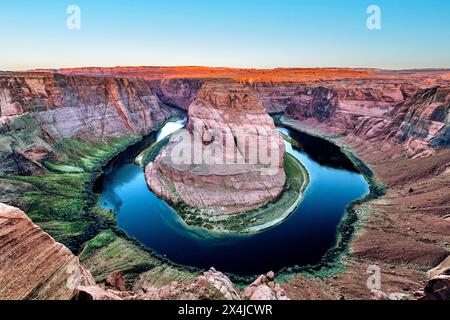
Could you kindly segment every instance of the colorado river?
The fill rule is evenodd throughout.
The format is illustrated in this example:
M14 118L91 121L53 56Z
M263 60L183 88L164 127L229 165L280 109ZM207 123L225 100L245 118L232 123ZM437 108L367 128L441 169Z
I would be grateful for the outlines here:
M152 193L147 187L143 171L134 161L144 146L160 140L169 134L183 127L185 120L168 123L157 133L151 135L135 148L130 148L112 161L99 181L100 202L103 207L113 209L117 214L118 227L148 248L176 263L205 269L213 266L220 271L243 275L265 273L270 270L277 271L284 267L299 266L317 263L326 252L335 245L337 237L337 228L345 212L346 207L353 201L362 197L369 192L369 187L363 176L357 172L350 160L334 145L322 139L284 128L278 129L299 143L299 149L286 142L286 150L297 158L308 169L310 181L300 205L286 220L272 228L253 235L220 235L189 227L182 222L171 207Z

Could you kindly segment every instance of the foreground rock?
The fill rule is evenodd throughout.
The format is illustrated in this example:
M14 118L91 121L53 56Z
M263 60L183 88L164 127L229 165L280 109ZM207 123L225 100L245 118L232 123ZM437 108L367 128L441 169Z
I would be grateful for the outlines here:
M446 276L450 276L450 254L446 259L437 266L429 271L428 272L427 274L430 279L443 275Z
M67 300L71 299L80 300L196 300L200 299L219 300L241 300L241 295L227 276L213 268L199 276L191 283L172 282L168 285L158 286L144 282L138 286L134 286L134 291L127 291L125 280L121 272L113 272L102 285L97 284L89 272L80 263L78 259L63 245L54 241L49 235L33 224L26 214L18 209L0 203L0 300L21 300L25 299L48 300ZM254 298L267 299L284 298L284 292L278 286L271 282L267 282L268 286L274 289L273 294L266 293L261 287L256 287ZM273 276L266 279L273 281Z
M428 272L428 276L429 278L426 286L424 292L423 300L450 300L450 256L448 256L443 262L433 269Z
M152 285L144 285L141 290L134 295L131 299L144 300L225 300L240 300L240 297L233 284L228 277L213 268L200 276L191 284L184 284L177 282L173 282L170 284L159 288Z
M120 296L116 295L112 290L106 290L99 286L81 286L76 289L73 300L88 301L94 300L99 301L111 301L124 300Z
M396 293L386 294L385 292L378 290L371 290L372 295L374 300L392 300L396 301L401 300L408 300L408 299L407 295L400 293Z
M340 135L372 142L382 142L387 150L389 144L402 145L402 149L396 149L409 157L424 157L432 155L435 149L448 147L450 139L448 120L448 107L450 100L450 88L448 84L429 88L425 85L415 84L408 82L391 83L387 82L368 81L362 86L355 87L353 82L348 83L344 82L321 84L325 86L309 85L297 87L298 93L292 97L290 102L285 110L287 116L300 122L303 129L315 131L320 134L330 136Z
M123 276L120 272L114 272L109 276L107 277L106 281L106 285L111 287L119 291L126 291L126 284L125 280Z
M243 299L248 300L289 300L284 291L275 281L273 272L260 276L248 287L244 291L240 293L228 277L212 267L209 271L205 272L200 276L191 284L181 283L175 281L167 285L159 287L145 283L138 288L134 288L134 291L119 291L111 287L89 286L80 286L76 292L74 299L79 300L239 300Z
M266 275L262 275L255 280L250 286L245 289L242 295L244 299L249 300L289 300L284 291L279 284L275 283L274 274L273 272L270 272Z
M146 167L146 177L149 187L158 195L175 204L184 203L201 209L210 209L214 215L232 214L251 210L259 207L275 199L282 191L285 183L284 160L284 142L276 130L273 122L260 103L247 87L233 82L209 82L204 85L189 108L189 117L188 130L174 135L168 145L156 159Z
M83 285L88 287L96 284L90 273L81 266L77 257L72 254L66 247L59 243L55 242L53 238L39 228L20 210L0 203L0 300L36 299L40 300L47 299L59 299L63 300L70 299L75 295L78 286Z

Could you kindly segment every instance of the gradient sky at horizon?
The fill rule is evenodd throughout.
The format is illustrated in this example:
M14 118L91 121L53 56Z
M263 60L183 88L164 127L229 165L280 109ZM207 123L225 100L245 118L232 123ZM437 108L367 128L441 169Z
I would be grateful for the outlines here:
M193 65L265 68L280 67L369 67L393 69L450 67L450 1L444 0L415 1L399 0L340 0L126 0L18 0L4 1L0 5L0 70L23 70L35 68L52 68L86 66ZM366 26L367 15L366 10L370 4L380 5L382 15L382 30L369 31ZM81 8L82 17L81 31L71 31L66 28L67 7L73 4Z

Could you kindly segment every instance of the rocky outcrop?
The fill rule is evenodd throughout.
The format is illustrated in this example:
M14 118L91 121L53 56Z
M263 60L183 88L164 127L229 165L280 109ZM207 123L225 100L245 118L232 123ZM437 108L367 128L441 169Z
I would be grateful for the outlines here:
M421 300L450 300L450 255L444 261L434 268L427 272L428 278L427 284L424 290L424 294Z
M427 274L429 279L430 279L441 276L442 275L446 276L450 276L450 254L448 257L437 266L434 268L430 270L429 270Z
M174 281L167 285L160 287L150 284L145 284L129 292L119 291L111 287L93 286L79 286L74 297L75 300L243 300L258 300L262 301L279 300L289 300L284 291L275 281L273 272L270 272L266 275L262 275L255 280L252 284L241 292L238 291L228 277L212 268L189 284Z
M14 300L27 299L46 300L51 299L66 300L70 299L81 300L196 300L200 299L221 300L241 300L240 293L228 277L213 268L205 272L190 284L172 281L169 285L157 286L145 282L133 287L133 291L127 291L125 280L120 272L113 272L106 280L104 284L97 284L89 272L80 263L78 259L62 244L55 242L53 238L32 223L25 213L16 208L0 204L0 300ZM258 278L251 286L256 286L251 298L268 300L279 299L285 299L284 291L274 282L274 273L270 273L266 276ZM262 289L263 281L273 290L270 295Z
M114 301L123 300L123 298L115 294L113 290L107 290L99 286L79 286L75 292L73 300L86 301Z
M217 271L213 267L209 271L205 272L200 276L191 284L185 284L178 282L173 282L170 284L159 288L152 285L145 285L131 298L135 300L202 300L206 299L211 300L241 300L238 292L229 278L222 273Z
M274 275L273 271L266 274L268 275L262 275L257 278L249 287L245 288L242 295L244 299L249 300L262 300L266 301L271 300L289 300L284 291L279 284L275 283Z
M199 283L207 281L208 283L221 292L226 300L241 300L238 293L230 279L222 273L212 268L208 271L204 272L203 276L199 277L196 281Z
M189 122L186 130L173 136L167 146L155 160L146 167L146 178L149 186L156 194L173 203L185 203L198 208L211 209L214 214L231 214L250 210L266 204L277 197L283 189L285 181L284 164L284 142L276 130L273 121L259 102L247 87L233 82L209 82L204 85L189 108Z
M385 135L393 135L397 141L405 145L408 155L412 157L417 156L427 156L433 153L433 148L450 147L450 120L449 116L450 108L450 87L437 87L429 89L421 90L418 93L396 106L392 113L392 121L385 131Z
M116 290L121 291L126 291L126 283L124 278L122 274L121 273L116 271L117 272L113 272L110 276L107 277L106 281L106 285Z
M52 147L64 139L85 137L91 141L100 141L107 137L116 137L126 135L142 135L147 134L159 126L172 115L173 110L160 101L148 81L113 78L100 78L81 76L64 76L59 74L39 73L8 73L0 75L0 174L30 174L45 171L41 163L47 159L59 157Z
M75 294L79 285L91 286L96 284L90 273L81 266L77 257L72 254L69 249L57 242L50 236L33 223L23 212L16 208L0 204L0 300L37 299L59 299L63 300L71 299Z
M428 280L427 284L424 291L424 296L421 300L450 300L450 275L441 275Z
M408 299L407 295L400 293L396 293L386 294L385 292L378 290L371 290L371 294L372 294L374 300L392 300L396 301L401 300L408 300Z
M286 116L302 123L305 129L331 136L335 135L350 136L367 141L384 141L388 144L401 144L406 155L410 157L425 157L434 153L433 149L447 147L450 140L448 115L449 111L449 87L435 87L424 89L410 83L398 84L375 83L366 84L362 87L346 87L342 85L331 84L326 87L311 87L303 89L302 93L294 95L288 102L285 111Z

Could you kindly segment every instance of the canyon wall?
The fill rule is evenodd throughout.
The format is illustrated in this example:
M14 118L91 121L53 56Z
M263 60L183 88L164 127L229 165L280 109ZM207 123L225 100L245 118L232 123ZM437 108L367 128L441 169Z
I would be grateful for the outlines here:
M101 69L62 69L64 75L56 72L0 73L0 173L5 174L15 173L32 174L46 171L40 164L47 159L60 160L58 155L52 147L63 139L86 137L95 140L101 140L105 137L127 135L143 135L156 128L168 118L176 107L188 110L204 83L210 80L205 76L224 77L214 80L224 83L236 78L253 93L268 112L283 113L290 118L300 121L306 129L313 129L328 135L354 135L364 140L383 139L402 144L406 153L411 157L429 155L435 149L448 147L450 133L448 123L448 79L444 77L447 73L428 72L404 73L347 73L341 70L341 78L336 80L322 80L328 77L337 77L338 72L334 70L322 71L260 71L261 75L275 77L258 81L243 77L257 71L227 69L189 68L178 69L152 68L142 70L138 68ZM282 81L274 76L289 74L293 81ZM313 77L311 81L304 81L309 77Z
M78 259L63 245L54 241L52 237L43 231L30 220L25 213L18 209L0 203L0 299L16 300L21 299L60 299L64 300L71 299L75 294L77 287L81 285L88 286L96 284L90 273L80 264Z
M429 156L436 149L448 147L449 139L449 86L427 87L423 84L401 83L370 83L330 84L326 86L308 86L295 90L289 98L272 98L262 97L270 109L278 111L279 99L284 99L286 108L282 110L287 118L296 120L307 130L312 130L328 136L346 136L351 135L366 141L384 141L388 143L402 145L405 154L410 157Z
M160 100L164 102L165 104L181 108L187 111L189 107L196 97L198 91L199 91L206 80L198 79L163 79L161 80L154 80L150 82L153 90Z
M84 139L94 142L113 136L134 135L138 136L147 134L158 127L173 114L173 109L162 103L153 91L150 83L146 81L111 78L99 78L83 76L65 76L57 74L43 73L1 73L0 80L0 174L34 174L45 170L40 163L49 158L57 159L58 155L52 147L63 140L70 138ZM183 98L173 98L174 102L182 102ZM165 85L161 85L162 91Z
M316 129L329 135L346 135L351 134L366 140L397 137L396 142L404 145L405 152L410 156L424 156L433 152L433 149L445 147L449 139L448 119L442 119L449 111L443 106L432 116L438 120L428 119L425 114L425 121L421 121L416 117L415 123L409 126L407 118L401 130L421 126L421 134L416 133L407 137L385 133L396 125L400 126L398 110L400 104L410 99L406 108L411 108L420 97L414 95L422 90L449 86L450 71L445 69L405 70L400 71L375 69L299 69L293 68L281 69L245 69L194 67L125 67L103 68L80 68L43 71L72 76L88 75L105 78L125 78L138 81L147 80L158 98L165 104L177 106L186 110L193 101L203 84L212 78L222 82L236 81L248 86L269 113L284 113L289 117L302 122L305 127ZM423 137L424 130L429 131L428 137Z
M385 129L385 134L389 134L394 131L398 125L395 136L396 140L400 143L406 144L410 150L416 150L426 152L430 152L428 147L439 148L446 148L450 147L450 87L433 87L433 88L421 90L414 95L396 106L390 114L392 118L391 126Z

